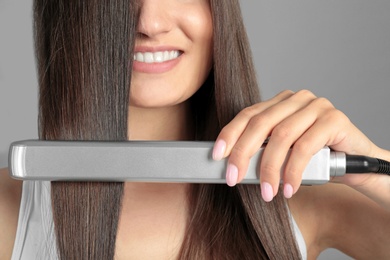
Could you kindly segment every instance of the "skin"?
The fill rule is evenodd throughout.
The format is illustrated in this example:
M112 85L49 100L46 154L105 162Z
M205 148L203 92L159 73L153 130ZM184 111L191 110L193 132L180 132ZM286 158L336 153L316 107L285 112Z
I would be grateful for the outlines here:
M22 189L22 183L13 179L9 178L7 169L0 169L0 228L3 232L0 232L0 241L2 241L0 244L0 259L2 260L11 259L12 250L15 238L19 211L21 193Z
M227 175L227 183L232 187L244 177L250 157L259 149L266 137L270 137L261 164L261 196L269 202L279 190L288 198L289 207L303 234L307 246L309 259L315 259L323 249L334 246L356 258L382 259L390 256L386 245L389 241L390 225L390 177L371 175L348 176L333 181L340 183L308 187L300 187L301 174L310 157L326 144L333 149L351 154L361 154L390 160L390 152L379 148L354 126L346 116L335 108L328 100L317 97L309 91L304 90L296 93L285 91L271 99L254 105L243 110L223 129L217 139L214 154L215 160L227 157L230 165ZM144 0L138 30L140 36L136 42L136 47L174 46L183 51L179 65L169 72L150 75L134 71L129 112L129 136L131 140L190 140L193 136L193 129L189 115L188 97L195 93L208 74L211 64L211 53L198 46L211 46L211 19L207 0L184 1L164 0ZM126 183L117 241L116 259L174 259L177 255L185 233L187 210L186 197L188 184L166 184ZM0 259L10 259L16 231L21 192L21 182L10 179L5 168L0 173L0 231ZM283 177L286 186L279 188L279 168L287 159L286 171ZM292 146L291 156L286 158L287 150Z

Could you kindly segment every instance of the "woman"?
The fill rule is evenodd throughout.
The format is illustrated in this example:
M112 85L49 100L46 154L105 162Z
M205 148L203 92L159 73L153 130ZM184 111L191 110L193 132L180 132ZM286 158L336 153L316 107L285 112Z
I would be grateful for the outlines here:
M213 155L216 160L229 156L226 178L228 185L151 184L141 183L51 183L51 194L56 242L51 240L50 184L41 182L17 182L2 174L0 188L0 224L2 229L0 250L6 258L55 258L55 246L61 259L223 259L283 259L314 258L326 247L336 247L356 258L384 258L390 254L384 242L388 241L389 219L388 177L382 176L348 176L337 180L358 189L361 193L343 185L332 184L313 187L300 187L301 173L311 156L325 145L350 154L361 154L390 160L390 153L375 146L340 112L324 99L318 98L308 91L293 92L285 91L267 101L260 103L249 49L237 1L199 0L184 1L168 0L143 0L138 3L125 1L106 4L99 1L65 1L53 3L37 0L34 5L40 89L40 138L74 140L216 140ZM257 185L237 185L245 174L249 158L257 151L267 137L270 137L261 162L261 195ZM293 153L288 157L282 187L279 193L279 170L291 145ZM22 224L28 214L37 218L24 228ZM43 235L32 231L42 227L46 230ZM30 196L37 198L26 207ZM303 235L304 243L296 243ZM365 225L368 218L372 226Z

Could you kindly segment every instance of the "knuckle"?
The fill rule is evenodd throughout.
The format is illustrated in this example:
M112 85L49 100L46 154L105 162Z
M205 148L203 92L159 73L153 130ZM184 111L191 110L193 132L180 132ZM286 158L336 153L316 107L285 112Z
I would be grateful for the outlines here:
M225 125L227 126L223 127L219 134L219 137L223 139L228 142L235 136L239 136L241 134L239 130L237 128L230 125Z
M311 146L309 141L305 141L302 140L298 141L293 145L294 154L295 153L296 153L301 156L302 156L310 152L311 150Z
M288 140L292 135L292 129L289 127L285 125L279 125L275 127L272 132L272 136L273 138L278 140L279 141Z
M235 158L239 160L248 160L250 157L246 148L238 144L236 144L232 149L230 158Z
M270 99L269 99L270 101L274 100L278 101L290 98L292 96L296 93L290 90L284 90L280 92L277 95Z
M296 93L291 90L282 90L284 91L280 92L280 95L285 96L294 95L292 94Z
M284 177L285 180L289 180L287 181L291 184L295 184L300 181L303 173L303 169L300 168L295 165L288 165L285 170L286 173Z
M253 116L249 121L248 126L251 128L258 128L263 126L264 127L269 121L269 116L267 116L267 113L262 113L264 114Z
M339 122L342 121L349 121L348 117L341 111L337 109L336 109L332 110L332 111L329 116L330 116L330 118Z
M341 127L342 126L344 126L350 123L350 121L348 117L341 111L337 109L333 109L326 114L325 119L328 122L332 122L333 125Z
M279 173L280 173L280 168L279 168L275 165L271 163L262 163L260 167L260 172L262 176L268 177L272 177L274 174Z
M257 110L255 106L251 106L244 108L240 113L243 117L247 118L251 118L255 115L257 114Z
M299 90L296 94L297 96L301 96L305 98L310 99L316 98L315 94L309 90L305 89L301 89L303 90Z
M333 104L327 99L323 97L318 97L320 98L316 98L312 103L313 105L323 108L327 109L332 108L334 108Z

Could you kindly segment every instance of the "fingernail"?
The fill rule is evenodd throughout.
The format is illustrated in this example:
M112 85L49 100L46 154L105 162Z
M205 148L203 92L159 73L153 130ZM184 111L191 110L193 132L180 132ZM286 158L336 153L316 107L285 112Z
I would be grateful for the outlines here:
M226 148L226 143L225 141L220 139L220 140L217 141L214 147L212 156L214 160L221 160L223 158Z
M238 169L235 165L231 164L229 164L227 168L226 177L226 179L227 185L231 186L231 187L236 185L237 184L238 176Z
M284 185L284 194L285 198L290 199L293 195L293 187L289 184L288 183Z
M272 201L273 197L273 189L271 185L267 182L262 182L261 187L261 191L262 197L264 201L268 202Z

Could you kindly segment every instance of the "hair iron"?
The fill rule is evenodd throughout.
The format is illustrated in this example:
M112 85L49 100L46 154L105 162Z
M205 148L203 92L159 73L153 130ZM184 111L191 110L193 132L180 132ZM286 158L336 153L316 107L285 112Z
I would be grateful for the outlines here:
M182 141L52 141L27 140L11 143L9 153L9 165L11 177L24 180L67 181L108 181L119 182L126 181L149 182L177 182L200 183L226 183L225 178L227 159L215 162L212 157L213 142ZM379 159L363 156L351 156L344 153L331 151L328 147L324 147L312 157L303 174L302 185L322 184L328 182L333 176L341 176L347 173L381 173L390 175L390 163ZM264 146L251 160L245 177L241 183L248 184L259 184L258 163L264 149Z

